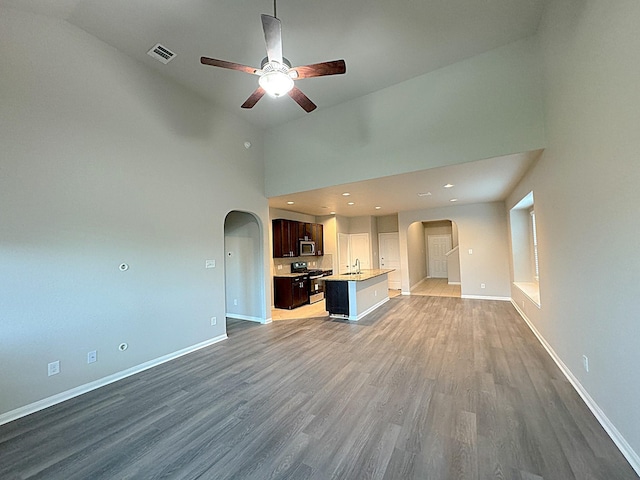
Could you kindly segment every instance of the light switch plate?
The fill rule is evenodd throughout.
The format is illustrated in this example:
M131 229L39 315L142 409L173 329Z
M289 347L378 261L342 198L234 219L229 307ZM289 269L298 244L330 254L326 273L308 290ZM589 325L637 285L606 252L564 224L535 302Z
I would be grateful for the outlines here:
M205 268L209 269L210 268L214 268L216 267L216 263L215 260L206 260L205 263Z

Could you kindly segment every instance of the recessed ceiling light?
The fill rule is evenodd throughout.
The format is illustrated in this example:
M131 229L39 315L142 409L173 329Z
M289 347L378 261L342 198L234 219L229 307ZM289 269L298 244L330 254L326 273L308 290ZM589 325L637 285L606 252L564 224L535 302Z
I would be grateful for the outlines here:
M382 208L381 206L375 206L375 209L378 210Z
M452 198L454 199L450 199L450 202L456 202L459 200L456 198Z
M348 202L348 205L354 205L354 202Z
M350 193L349 192L345 192L341 195L346 196L350 196Z
M432 195L431 192L425 192L423 193L418 193L417 195L420 197L430 196Z
M292 201L288 201L287 203L288 205L292 205L295 203Z
M451 188L455 185L448 183L442 187L446 188Z

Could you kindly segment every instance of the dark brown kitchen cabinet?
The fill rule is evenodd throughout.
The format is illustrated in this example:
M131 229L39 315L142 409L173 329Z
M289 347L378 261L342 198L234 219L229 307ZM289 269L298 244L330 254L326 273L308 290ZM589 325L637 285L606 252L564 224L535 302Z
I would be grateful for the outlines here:
M293 309L305 304L309 303L309 279L307 274L294 277L274 277L274 307L284 309Z
M313 232L315 224L300 222L298 225L298 238L301 240L313 240Z
M299 253L298 234L299 222L285 219L277 219L272 221L273 235L273 258L293 257L297 257Z
M299 256L299 240L311 240L315 242L315 256L324 256L323 225L284 219L276 219L272 221L273 237L273 258L295 257Z
M312 228L312 232L311 239L315 242L316 254L318 256L324 255L323 246L323 224L311 224Z

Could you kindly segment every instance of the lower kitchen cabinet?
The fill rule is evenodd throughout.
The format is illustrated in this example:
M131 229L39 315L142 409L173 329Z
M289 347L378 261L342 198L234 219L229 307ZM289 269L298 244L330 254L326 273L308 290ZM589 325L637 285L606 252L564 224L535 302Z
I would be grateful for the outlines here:
M349 315L349 300L348 281L327 281L325 284L325 289L326 309L330 314L343 315Z
M307 274L294 277L274 277L274 304L275 308L288 309L296 308L302 305L309 303L309 279Z

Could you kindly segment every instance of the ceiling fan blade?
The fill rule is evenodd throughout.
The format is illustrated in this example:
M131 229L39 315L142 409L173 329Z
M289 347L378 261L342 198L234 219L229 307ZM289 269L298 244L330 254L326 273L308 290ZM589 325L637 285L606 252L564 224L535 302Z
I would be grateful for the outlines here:
M241 108L249 109L251 108L263 97L266 92L265 91L262 87L258 87L251 95L242 105Z
M270 15L262 14L261 16L265 39L268 60L281 64L283 63L282 56L282 44L281 23L279 19Z
M337 60L333 61L325 62L309 65L295 67L289 70L297 72L297 79L301 79L321 76L342 74L346 73L346 64L344 60Z
M205 65L215 66L218 67L245 72L251 74L259 75L263 72L260 69L222 60L214 59L206 57L201 57L201 63Z
M308 113L316 109L317 107L301 90L294 86L288 93L291 98L292 98Z

